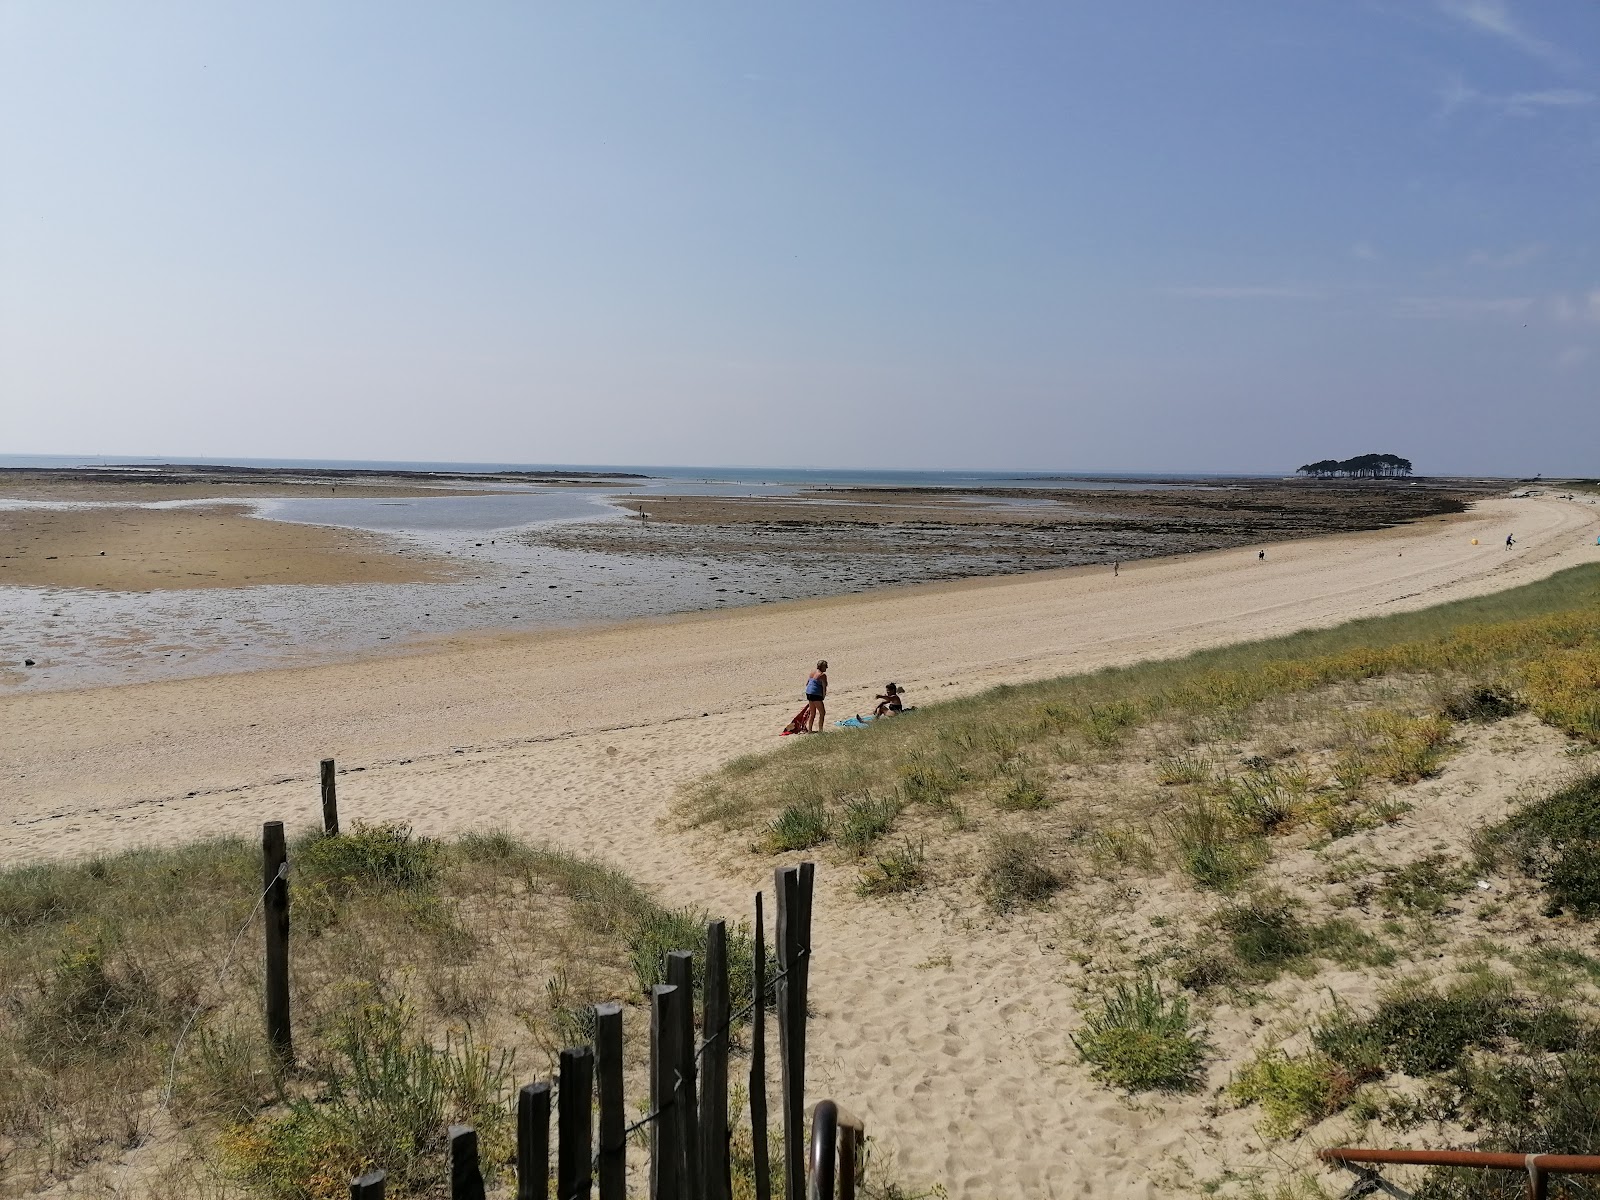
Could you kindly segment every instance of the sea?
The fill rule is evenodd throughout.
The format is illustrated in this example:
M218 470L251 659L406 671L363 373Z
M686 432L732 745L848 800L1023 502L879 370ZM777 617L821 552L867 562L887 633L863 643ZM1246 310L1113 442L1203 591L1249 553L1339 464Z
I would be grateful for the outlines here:
M395 649L466 631L553 628L830 595L846 585L813 567L784 559L728 559L578 551L542 544L535 531L552 522L626 520L629 496L738 495L773 497L835 487L1166 489L1200 477L1001 471L669 466L625 464L491 463L62 455L0 455L0 468L151 467L181 465L496 474L515 472L571 477L603 473L617 476L575 486L515 485L510 495L502 480L485 481L486 494L396 498L330 497L264 498L251 501L254 516L270 520L371 530L420 551L451 557L465 568L464 577L445 583L322 586L274 585L192 591L110 592L35 587L0 587L0 691L57 689L286 666ZM0 499L3 509L55 503ZM155 500L153 507L197 503Z

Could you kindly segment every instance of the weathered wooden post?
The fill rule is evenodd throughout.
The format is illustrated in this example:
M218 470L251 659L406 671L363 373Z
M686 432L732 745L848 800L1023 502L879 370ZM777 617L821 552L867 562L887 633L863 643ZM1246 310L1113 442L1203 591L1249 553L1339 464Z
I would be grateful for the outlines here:
M668 984L677 988L684 1001L677 1011L676 1033L679 1041L679 1069L676 1099L679 1115L678 1125L682 1157L681 1187L683 1195L690 1200L699 1200L703 1196L697 1090L698 1058L694 1027L693 953L681 950L668 952L666 959Z
M335 762L333 758L321 759L320 772L321 800L325 835L332 836L339 834L339 824L337 808Z
M759 891L755 896L755 914L753 940L751 1059L749 1081L749 1097L752 1131L752 1151L756 1200L771 1200L765 1048L766 1006L766 960L764 930L763 896Z
M715 920L708 925L703 988L701 1050L700 1106L701 1168L705 1197L709 1200L731 1200L731 1169L728 1118L729 1029L731 1010L728 989L727 937L725 921Z
M550 1097L550 1083L537 1082L523 1086L519 1091L517 1118L517 1185L516 1200L548 1200Z
M287 873L287 855L283 822L273 821L263 825L263 879L265 934L265 1012L269 1045L281 1065L293 1062L289 984L289 895Z
M683 1194L678 1183L681 1169L681 1145L675 1093L678 1075L678 1007L681 1002L692 1002L692 997L680 997L677 987L657 984L651 989L651 1111L658 1114L651 1125L651 1155L649 1181L649 1200L678 1200Z
M350 1200L384 1200L386 1173L382 1170L375 1170L350 1181Z
M778 898L777 941L781 977L778 990L781 1081L783 1100L785 1156L785 1200L805 1200L806 1187L804 1082L805 1078L807 986L810 944L810 897L814 879L814 864L804 863L797 867L781 868L775 874L775 889Z
M477 1134L472 1127L465 1125L452 1125L447 1132L450 1146L451 1200L485 1200L485 1188L480 1166Z
M597 1176L599 1200L626 1200L626 1155L622 1009L619 1003L611 1002L595 1005L595 1065L598 1096L598 1135Z
M589 1046L561 1050L559 1057L557 1186L557 1200L587 1200L591 1192L593 1135L592 1112L594 1053Z

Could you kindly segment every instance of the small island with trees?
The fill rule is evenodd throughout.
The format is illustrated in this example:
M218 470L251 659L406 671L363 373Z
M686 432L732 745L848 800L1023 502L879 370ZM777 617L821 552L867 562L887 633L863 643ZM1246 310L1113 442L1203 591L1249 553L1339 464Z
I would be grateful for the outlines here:
M1342 460L1323 460L1300 466L1296 473L1320 478L1369 478L1373 479L1403 477L1411 475L1413 468L1409 459L1390 454L1365 454Z

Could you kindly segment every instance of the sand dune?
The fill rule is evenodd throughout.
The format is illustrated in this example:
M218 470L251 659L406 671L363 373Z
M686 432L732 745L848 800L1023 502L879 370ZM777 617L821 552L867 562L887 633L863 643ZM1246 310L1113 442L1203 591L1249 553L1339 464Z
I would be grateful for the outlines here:
M1575 563L1600 561L1600 506L1542 498L1482 502L1469 514L1402 528L1271 546L1263 563L1253 549L1141 562L1120 573L1083 569L884 592L577 632L459 640L392 657L306 669L8 698L0 702L0 774L6 799L0 844L5 862L74 855L135 843L255 829L263 818L315 819L317 758L338 756L342 810L350 816L409 820L425 833L494 825L607 858L673 901L741 911L768 869L661 823L675 786L734 754L776 746L776 729L797 705L806 666L819 655L833 662L832 716L855 712L885 678L899 679L919 703L997 683L1097 667L1430 604L1525 583ZM929 906L863 905L825 863L819 870L814 1093L848 1099L914 1177L943 1179L952 1196L1165 1196L1157 1159L1183 1153L1186 1128L1093 1086L1067 1058L1071 994L1054 986L1044 927L1023 918L978 935Z

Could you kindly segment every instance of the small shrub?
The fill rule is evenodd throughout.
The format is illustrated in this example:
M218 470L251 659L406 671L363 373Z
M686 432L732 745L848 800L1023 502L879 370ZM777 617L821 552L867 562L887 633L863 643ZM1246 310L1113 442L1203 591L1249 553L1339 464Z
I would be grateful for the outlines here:
M1234 889L1258 866L1262 856L1258 841L1242 838L1225 813L1209 802L1198 801L1180 807L1167 818L1167 828L1174 847L1178 866L1203 887L1225 892Z
M1478 684L1465 687L1447 697L1440 707L1441 715L1454 722L1492 723L1513 716L1523 707L1508 690L1496 684Z
M897 767L900 791L905 802L937 804L961 790L968 782L967 772L947 753L931 753L917 751L907 756Z
M37 999L25 1008L23 1041L29 1055L42 1064L53 1067L94 1058L116 1058L158 1028L161 1013L151 980L133 964L114 969L107 963L105 947L98 941L69 943L61 952Z
M1040 779L1035 775L1028 773L1012 773L1007 781L995 794L994 804L1003 811L1033 811L1052 807L1055 802Z
M1140 718L1140 711L1136 704L1126 701L1116 701L1105 704L1089 706L1083 724L1085 736L1094 744L1103 748L1113 748L1121 741L1127 730L1137 724Z
M1265 979L1274 978L1284 966L1309 954L1315 946L1311 934L1294 915L1285 901L1275 898L1257 898L1224 909L1219 918L1221 926L1228 935L1233 953L1252 976Z
M925 876L926 855L924 845L906 840L900 846L879 854L862 873L857 884L857 892L863 896L877 896L901 893L913 890L921 885Z
M1350 1074L1330 1057L1319 1052L1290 1058L1280 1050L1269 1050L1260 1054L1238 1071L1226 1089L1227 1094L1239 1105L1259 1104L1264 1114L1261 1130L1271 1136L1287 1137L1311 1126L1338 1111L1353 1095L1355 1086Z
M1478 841L1482 852L1493 861L1507 857L1525 873L1544 884L1550 913L1569 910L1586 919L1600 914L1600 772L1584 777L1542 799L1523 805L1501 824L1485 831Z
M1568 733L1592 742L1600 742L1600 649L1591 643L1587 645L1552 649L1530 661L1525 668L1525 690L1533 710L1543 720Z
M1521 1028L1518 1007L1502 981L1469 981L1442 994L1412 981L1389 991L1371 1016L1358 1022L1342 1009L1312 1032L1315 1045L1347 1069L1358 1081L1377 1077L1390 1068L1418 1077L1456 1067L1469 1047L1493 1047L1511 1030Z
M341 1020L334 1039L335 1055L322 1096L292 1098L284 1117L235 1129L225 1141L225 1153L239 1172L268 1195L283 1200L331 1200L346 1193L349 1177L380 1163L396 1191L423 1192L439 1188L447 1176L445 1141L450 1122L470 1123L479 1134L481 1160L490 1171L512 1151L507 1106L511 1060L476 1044L469 1033L438 1050L415 1036L412 1009L402 1000L364 1004Z
M1354 750L1346 750L1336 758L1332 768L1334 784L1339 793L1348 800L1358 799L1363 793L1373 773L1372 764L1364 754Z
M1378 735L1378 742L1371 754L1372 765L1377 775L1396 783L1409 784L1436 774L1450 744L1451 725L1448 719L1438 716L1412 717L1397 713L1378 713L1369 718L1369 725Z
M1073 1042L1097 1079L1129 1091L1192 1091L1198 1084L1207 1046L1204 1037L1193 1028L1187 1002L1181 994L1166 996L1148 973L1132 983L1124 981L1102 999L1099 1012L1088 1015L1082 1035L1073 1035Z
M900 812L900 804L892 798L868 798L845 800L843 807L843 819L840 825L837 840L841 846L857 856L862 855L891 830Z
M1214 777L1213 765L1210 760L1193 753L1185 753L1160 760L1156 768L1157 781L1164 786L1194 785L1198 786L1210 784Z
M318 833L297 846L291 858L291 866L306 884L320 884L336 895L354 892L392 892L429 890L437 883L441 865L441 845L433 839L413 836L411 827L403 823L368 824L357 820L351 830L331 837Z
M991 908L1000 913L1008 912L1020 906L1043 902L1063 885L1063 880L1047 862L1043 848L1036 838L1026 833L999 834L992 839L982 879L982 891Z
M788 805L767 828L763 844L768 853L775 853L807 849L828 839L830 831L828 814L821 800Z
M1298 814L1305 789L1303 775L1289 777L1269 768L1264 770L1253 770L1243 776L1224 780L1218 790L1221 800L1238 826L1251 833L1263 835L1273 833L1292 823Z
M1234 983L1239 977L1238 961L1231 955L1204 948L1195 948L1184 952L1176 960L1174 978L1180 987L1200 995L1213 988Z
M1435 915L1443 911L1452 899L1460 895L1472 886L1471 876L1466 870L1442 854L1434 854L1399 868L1387 869L1377 894L1380 901L1388 911Z
M656 908L641 914L625 933L630 962L642 996L649 996L652 986L667 982L667 956L671 951L686 950L695 954L697 962L703 960L707 926L710 918L706 912L692 908L674 909ZM701 983L697 973L696 984Z
M1146 833L1135 828L1114 826L1095 830L1089 839L1089 851L1096 865L1102 870L1112 867L1149 868L1156 860L1155 849Z

